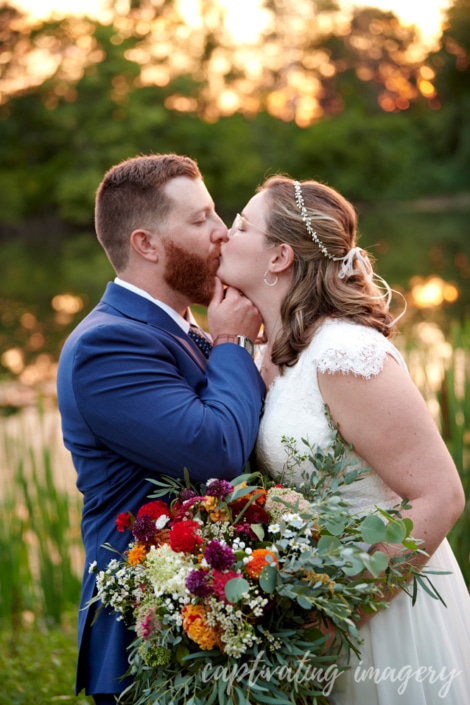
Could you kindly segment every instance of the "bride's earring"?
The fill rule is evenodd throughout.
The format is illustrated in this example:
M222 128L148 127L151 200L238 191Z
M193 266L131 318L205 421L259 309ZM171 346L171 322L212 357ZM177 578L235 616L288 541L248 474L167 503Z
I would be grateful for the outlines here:
M269 282L267 279L267 275L269 274L269 270L266 270L264 274L264 276L263 280L266 285L270 287L272 287L276 285L278 281L278 275L276 274L273 282Z

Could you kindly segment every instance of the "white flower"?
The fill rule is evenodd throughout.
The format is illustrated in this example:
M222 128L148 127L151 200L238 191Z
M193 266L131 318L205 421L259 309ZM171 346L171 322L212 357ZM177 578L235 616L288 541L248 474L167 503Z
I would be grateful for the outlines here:
M193 561L182 553L175 553L168 544L163 544L157 548L152 546L146 558L146 564L148 568L147 573L156 595L158 597L164 593L172 595L183 596L187 594L187 590L185 586L186 579L191 571L194 567Z
M170 520L170 516L162 514L156 521L155 523L157 530L159 530L163 529Z
M274 524L270 524L268 527L268 531L271 533L279 533L280 531L280 525L276 523Z
M304 523L298 513L285 513L282 518L288 523L294 525L298 522Z
M97 561L95 559L90 565L88 571L89 574L92 574L96 572L97 565Z

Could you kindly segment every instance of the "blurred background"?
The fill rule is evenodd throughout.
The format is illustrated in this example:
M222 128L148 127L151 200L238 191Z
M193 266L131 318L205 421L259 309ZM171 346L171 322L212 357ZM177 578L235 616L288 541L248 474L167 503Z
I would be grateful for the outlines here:
M282 172L299 179L314 178L332 185L353 202L359 212L360 244L376 258L378 272L407 299L408 309L397 341L454 457L470 498L469 463L470 433L470 230L470 0L428 0L424 4L397 0L371 0L368 6L343 0L37 0L0 2L0 458L2 523L0 527L0 619L21 627L63 625L69 609L76 605L82 561L79 532L80 501L70 460L62 447L55 398L55 369L63 340L98 300L113 272L95 237L93 223L94 195L105 171L113 164L140 153L179 152L197 160L221 216L229 223L268 174ZM469 584L470 514L469 506L450 538ZM12 689L0 703L29 703L20 678L10 674ZM56 697L71 698L72 686L57 686ZM394 306L401 312L403 300L395 295Z

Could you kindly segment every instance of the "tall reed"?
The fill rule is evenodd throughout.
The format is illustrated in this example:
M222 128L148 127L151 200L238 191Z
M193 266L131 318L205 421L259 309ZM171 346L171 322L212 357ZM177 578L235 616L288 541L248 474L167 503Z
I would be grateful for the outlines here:
M453 548L467 584L470 588L470 325L468 321L465 326L459 327L455 326L452 331L452 353L451 364L446 367L441 387L438 393L442 435L458 469L463 484L466 500L465 510L451 532L449 539Z
M80 500L77 491L61 485L60 467L55 467L57 446L61 441L58 435L52 437L47 427L45 413L39 407L37 413L24 424L18 419L14 434L6 423L2 423L3 457L3 489L0 505L2 520L0 524L0 618L18 622L25 613L32 617L41 617L53 622L60 622L62 615L78 604L80 584L80 559L81 545L79 528L80 514Z
M437 325L427 322L415 325L407 338L403 348L412 377L425 398L455 463L462 481L467 502L464 511L449 535L449 539L468 586L470 587L470 323L453 326L447 339Z

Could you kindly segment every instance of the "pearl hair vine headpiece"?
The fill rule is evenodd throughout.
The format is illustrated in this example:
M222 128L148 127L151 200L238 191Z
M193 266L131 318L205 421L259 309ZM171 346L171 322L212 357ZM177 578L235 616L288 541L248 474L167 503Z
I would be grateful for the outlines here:
M308 215L301 189L301 185L299 181L294 181L295 197L296 202L308 232L312 239L318 246L323 255L330 260L337 261L343 259L342 257L336 257L329 252L313 228L311 223L311 219Z
M359 269L367 280L384 289L384 293L375 298L382 299L386 299L387 306L391 303L392 292L399 294L404 301L404 309L388 326L390 327L400 319L405 313L407 309L407 303L405 297L399 292L389 286L388 282L374 272L371 264L366 254L361 248L356 246L352 248L343 256L335 256L330 253L327 248L318 236L312 225L311 221L306 208L301 189L301 185L299 181L294 180L295 200L307 230L313 242L316 243L324 257L332 261L341 261L342 263L338 275L340 279L345 279L353 275L358 273L354 265L357 260Z

